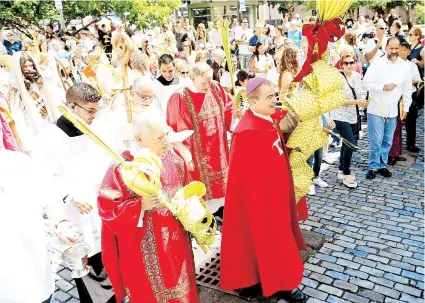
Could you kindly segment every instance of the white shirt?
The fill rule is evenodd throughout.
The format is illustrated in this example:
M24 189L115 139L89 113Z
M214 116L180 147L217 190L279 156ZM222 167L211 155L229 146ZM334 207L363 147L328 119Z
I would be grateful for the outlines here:
M248 48L249 46L249 41L252 36L253 36L253 32L251 29L247 28L245 30L241 27L240 26L236 28L235 33L235 39L238 41L242 40L248 42L247 44L243 45L239 45L239 54L246 55L252 54L251 53Z
M412 81L421 81L420 73L419 72L418 68L416 64L408 60L404 61L407 62L411 70L412 77ZM417 90L416 85L415 87L412 83L412 92L416 92Z
M381 57L386 57L386 52L385 47L387 38L385 36L382 41L382 46L368 62L371 64ZM373 50L376 46L376 43L374 39L369 39L365 45L364 46L364 53L367 54L373 51Z
M398 116L398 102L402 96L404 103L404 111L408 113L412 100L412 75L410 67L405 61L398 57L394 63L388 60L387 57L383 57L368 68L363 80L363 85L365 89L369 91L369 98L374 100L369 102L367 112L376 116L393 118ZM392 91L384 91L383 88L385 84L398 84Z
M60 197L51 185L51 183L25 154L6 150L0 148L0 205L1 209L0 216L0 236L2 240L2 246L0 256L0 302L17 303L39 303L47 300L54 291L54 284L53 273L47 247L47 239L45 235L45 228L43 218L43 208L49 204L63 203ZM21 269L25 269L25 274L22 273Z

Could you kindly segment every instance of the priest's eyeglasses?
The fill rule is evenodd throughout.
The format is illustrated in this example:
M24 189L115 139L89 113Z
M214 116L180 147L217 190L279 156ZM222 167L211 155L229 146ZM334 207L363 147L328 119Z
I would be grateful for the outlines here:
M82 109L87 112L87 113L91 115L95 115L99 112L100 108L94 109L87 109L75 103L74 103L76 106Z
M150 96L143 95L143 96L138 93L135 91L132 92L134 93L143 101L151 101L155 99L156 95L154 94Z

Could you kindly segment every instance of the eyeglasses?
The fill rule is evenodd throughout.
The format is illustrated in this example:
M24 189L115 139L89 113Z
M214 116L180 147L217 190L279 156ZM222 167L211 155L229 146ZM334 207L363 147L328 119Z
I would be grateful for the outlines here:
M350 61L348 62L343 62L343 64L344 66L353 65L355 64L355 61Z
M386 28L384 27L382 27L378 29L382 30L386 30Z
M137 95L141 100L146 101L151 101L156 97L155 94L154 94L150 96L143 96L138 93L139 92L133 91L133 93Z
M88 113L88 114L92 115L96 115L100 109L101 108L95 109L87 109L75 103L72 104L74 104L78 107L82 109Z

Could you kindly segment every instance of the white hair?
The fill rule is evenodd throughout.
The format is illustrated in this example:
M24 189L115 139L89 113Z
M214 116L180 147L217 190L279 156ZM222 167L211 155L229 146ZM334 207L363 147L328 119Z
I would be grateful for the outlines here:
M212 57L218 57L222 59L225 58L225 54L224 50L220 49L215 49L212 53Z
M138 92L140 89L146 89L154 91L153 90L154 84L152 80L149 80L145 78L137 77L134 81L132 85L132 91Z
M192 68L192 77L195 78L193 77L201 76L205 74L212 78L213 74L213 70L212 69L207 63L203 62L199 62L195 64L194 64Z
M168 133L172 130L170 126L167 125L166 121L159 116L150 114L148 113L143 113L139 115L138 114L138 119L133 120L132 125L133 134L135 135L138 134L142 135L152 131L153 130L160 132Z

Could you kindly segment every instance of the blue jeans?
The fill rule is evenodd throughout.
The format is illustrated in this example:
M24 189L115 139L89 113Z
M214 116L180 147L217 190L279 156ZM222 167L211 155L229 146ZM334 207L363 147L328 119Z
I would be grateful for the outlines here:
M249 61L252 55L253 54L239 54L239 57L241 69L242 70L248 71L249 69Z
M357 144L356 135L357 124L351 124L347 122L337 121L335 119L336 128L341 137L347 140L351 143L355 145ZM344 144L342 144L340 154L340 160L339 171L343 171L344 175L350 175L351 173L350 167L352 158L353 150Z
M314 155L311 155L307 161L308 165L313 168L314 175L314 179L315 178L319 177L320 171L323 155L323 148L320 148L314 152ZM314 165L313 163L314 160Z
M397 122L397 118L385 118L374 115L368 113L367 115L368 129L370 144L369 160L368 165L370 170L375 170L383 168L386 168L387 165L389 152L391 148L394 132L396 128Z

